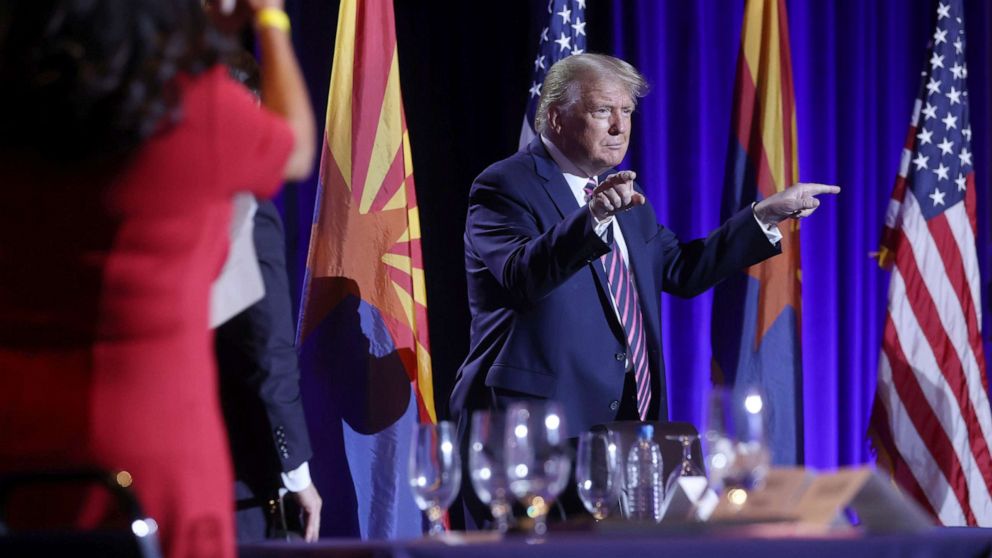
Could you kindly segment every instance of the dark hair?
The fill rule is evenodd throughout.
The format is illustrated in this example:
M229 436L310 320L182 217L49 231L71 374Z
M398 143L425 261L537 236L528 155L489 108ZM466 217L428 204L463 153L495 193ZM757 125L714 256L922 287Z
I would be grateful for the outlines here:
M224 57L223 61L227 66L229 76L243 85L253 93L256 97L260 97L261 85L261 79L259 66L254 56L246 50L242 49L238 49L233 51Z
M180 120L178 74L196 75L213 66L228 49L225 39L212 27L199 0L3 0L0 9L0 149L33 152L58 161L76 161L118 156L131 151L154 133Z

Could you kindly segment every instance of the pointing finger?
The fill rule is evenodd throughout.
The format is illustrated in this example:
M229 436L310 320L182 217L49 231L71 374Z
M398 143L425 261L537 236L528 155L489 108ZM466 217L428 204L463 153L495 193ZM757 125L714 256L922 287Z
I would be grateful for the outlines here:
M626 170L619 173L618 174L622 177L623 181L633 181L636 177L636 173L633 171Z
M838 194L842 190L838 186L813 183L800 183L795 186L801 188L804 194L812 195L813 196L823 194Z
M615 186L627 182L633 181L636 177L636 173L632 171L621 171L607 176L599 186L602 187L610 185Z

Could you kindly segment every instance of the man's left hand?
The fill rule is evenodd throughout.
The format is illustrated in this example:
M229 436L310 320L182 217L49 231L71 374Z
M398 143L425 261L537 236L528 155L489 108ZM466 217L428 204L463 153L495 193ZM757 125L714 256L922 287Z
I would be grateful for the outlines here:
M322 504L322 500L313 483L300 492L289 492L297 501L303 511L305 522L305 528L304 539L308 542L315 542L319 538L320 522L320 515Z
M809 183L799 183L762 200L755 205L753 211L758 220L769 225L774 225L787 218L803 218L808 216L819 206L820 202L815 196L823 194L838 194L841 190L838 186Z

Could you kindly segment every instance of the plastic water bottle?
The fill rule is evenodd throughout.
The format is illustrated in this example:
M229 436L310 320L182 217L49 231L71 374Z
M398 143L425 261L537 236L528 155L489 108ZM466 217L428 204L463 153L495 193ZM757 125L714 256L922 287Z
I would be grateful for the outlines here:
M662 492L662 460L660 448L653 438L653 425L645 424L639 428L637 439L631 447L627 459L627 486L629 513L630 520L660 522L661 518Z

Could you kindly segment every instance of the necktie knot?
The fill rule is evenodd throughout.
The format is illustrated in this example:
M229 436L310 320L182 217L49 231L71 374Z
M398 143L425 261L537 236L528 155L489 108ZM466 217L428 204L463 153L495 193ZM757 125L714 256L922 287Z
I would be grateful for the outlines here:
M584 190L586 201L592 197L593 192L598 185L595 179L590 179L584 187L583 190Z

